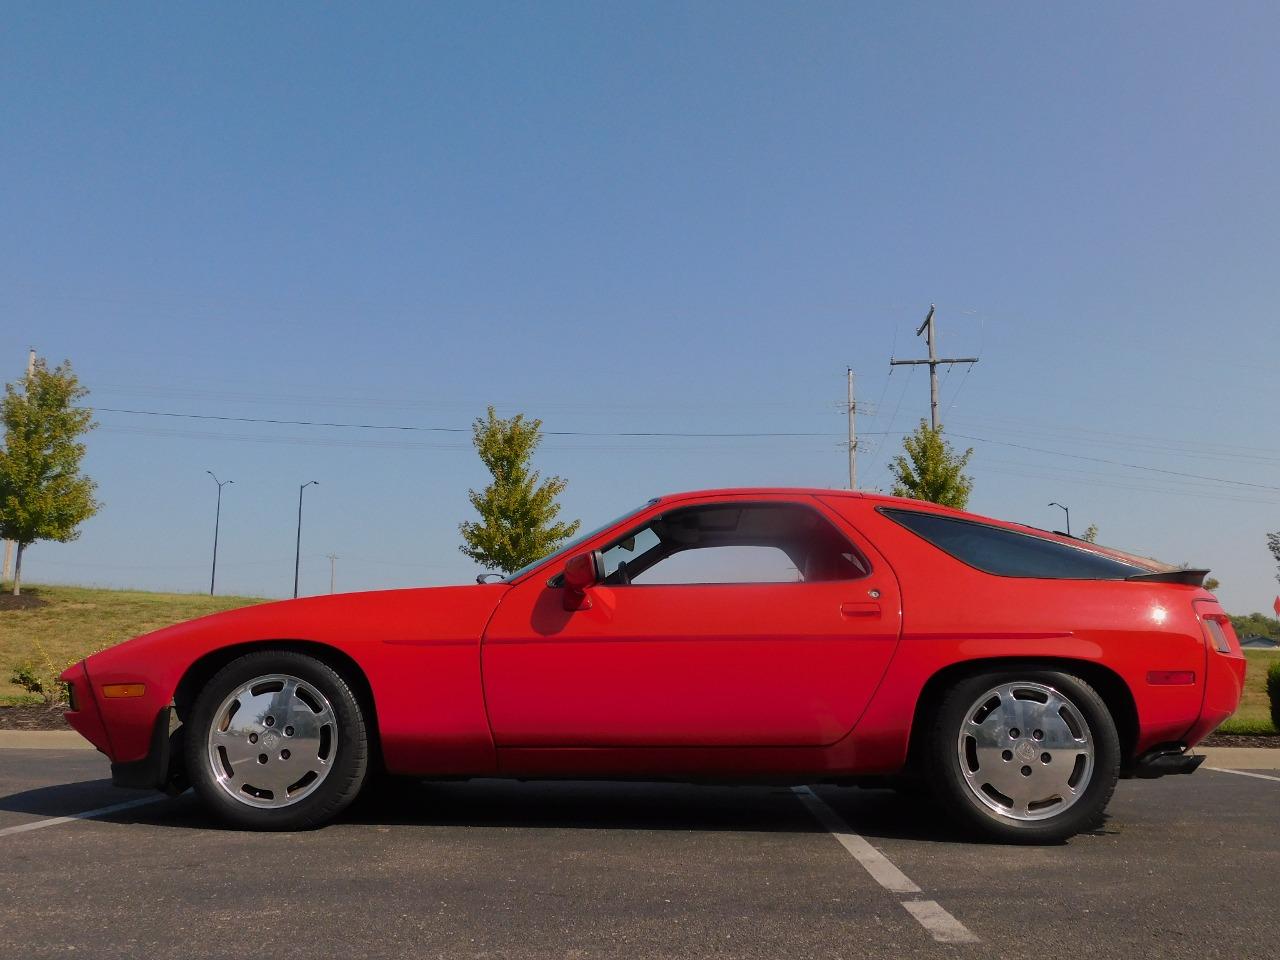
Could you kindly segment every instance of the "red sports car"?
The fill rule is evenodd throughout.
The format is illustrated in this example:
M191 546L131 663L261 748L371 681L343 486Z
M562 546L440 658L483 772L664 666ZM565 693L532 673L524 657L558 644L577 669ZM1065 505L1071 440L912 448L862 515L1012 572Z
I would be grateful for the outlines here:
M291 829L323 825L351 802L372 770L423 777L602 778L926 784L952 817L990 838L1056 841L1097 824L1119 778L1194 772L1201 758L1187 751L1237 708L1246 665L1227 616L1201 584L1205 571L1179 569L1056 534L906 499L828 490L736 489L663 496L496 583L324 596L243 608L166 628L93 655L62 675L73 693L67 720L111 759L117 785L195 791L223 818L248 829Z

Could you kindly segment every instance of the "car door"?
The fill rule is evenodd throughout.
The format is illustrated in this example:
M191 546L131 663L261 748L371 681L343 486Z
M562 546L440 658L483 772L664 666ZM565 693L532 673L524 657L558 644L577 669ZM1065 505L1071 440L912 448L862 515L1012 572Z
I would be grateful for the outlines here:
M838 740L853 727L878 684L899 639L901 619L898 585L889 565L868 542L812 500L767 500L810 512L827 533L835 533L861 564L837 579L798 580L793 567L790 582L735 582L731 576L716 582L666 582L661 562L629 584L614 564L609 582L590 588L587 609L565 610L564 588L544 576L521 582L507 593L486 630L482 648L484 683L490 721L498 747L737 746L823 745ZM647 526L619 538L606 555L650 535ZM729 537L724 546L760 546Z

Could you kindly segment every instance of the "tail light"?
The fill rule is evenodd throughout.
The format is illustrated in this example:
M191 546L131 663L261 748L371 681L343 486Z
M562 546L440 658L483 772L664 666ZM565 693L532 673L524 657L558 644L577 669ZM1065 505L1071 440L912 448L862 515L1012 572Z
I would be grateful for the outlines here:
M1240 653L1234 630L1228 617L1214 604L1199 602L1196 605L1207 643L1219 653L1230 655Z

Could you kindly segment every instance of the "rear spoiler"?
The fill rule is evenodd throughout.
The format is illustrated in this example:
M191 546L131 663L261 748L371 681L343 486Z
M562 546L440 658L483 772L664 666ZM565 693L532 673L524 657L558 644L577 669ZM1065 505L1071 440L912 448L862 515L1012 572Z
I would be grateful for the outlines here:
M1209 569L1181 569L1176 570L1132 575L1124 578L1128 581L1133 581L1155 583L1170 583L1194 586L1203 586L1204 579L1210 573Z

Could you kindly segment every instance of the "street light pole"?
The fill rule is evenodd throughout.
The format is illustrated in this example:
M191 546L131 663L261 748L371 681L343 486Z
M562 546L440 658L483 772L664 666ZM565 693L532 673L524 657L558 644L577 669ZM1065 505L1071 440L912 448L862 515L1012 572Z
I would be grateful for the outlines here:
M213 552L210 587L210 596L213 596L216 578L216 566L220 519L220 506L222 487L228 484L234 484L233 480L219 481L211 470L205 471L214 479L217 486L217 504L215 516L215 533L213 545Z
M303 493L306 488L311 485L318 485L318 481L313 480L303 484L299 489L297 532L295 560L295 574L293 595L294 599L298 597L298 593L300 562L300 545L302 514Z
M1069 508L1057 502L1050 502L1048 506L1055 506L1063 509L1066 515L1066 534L1071 537L1070 518Z

